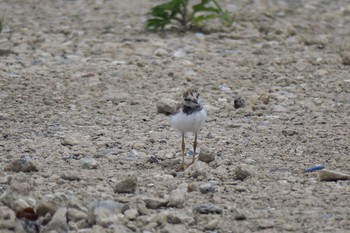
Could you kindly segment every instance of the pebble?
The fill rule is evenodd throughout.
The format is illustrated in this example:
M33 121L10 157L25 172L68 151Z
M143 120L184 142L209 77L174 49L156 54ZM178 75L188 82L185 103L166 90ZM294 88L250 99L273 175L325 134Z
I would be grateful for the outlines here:
M156 56L160 56L159 57L168 55L168 51L162 48L159 48L155 50L154 53Z
M97 169L98 167L98 163L95 159L91 158L84 158L80 160L80 162L82 166L83 169Z
M205 226L204 224L204 229L207 230L214 230L218 227L219 221L218 219L212 219L214 220L210 220Z
M201 148L198 159L201 161L209 163L215 160L215 155L214 151L209 149L205 147Z
M121 214L123 213L128 209L129 209L128 205L108 200L106 201L97 201L93 202L88 211L88 222L93 225L96 224L104 227L108 227L109 225L122 222L123 215Z
M238 96L236 98L235 96L234 103L234 107L237 109L245 106L245 100L242 98L244 97Z
M350 65L350 51L344 51L346 52L342 52L341 55L343 65Z
M197 162L188 168L186 172L188 173L190 177L196 178L203 177L207 177L208 171L209 171L209 167L207 163L201 161L197 161Z
M187 191L190 192L196 192L200 191L200 188L198 184L199 183L193 182L189 184L188 185Z
M162 207L166 207L168 205L169 201L167 199L159 198L144 198L143 201L144 201L147 208L152 209L158 209Z
M36 208L36 212L38 216L44 216L48 213L52 214L51 215L55 214L55 213L60 207L67 206L68 201L68 197L64 194L60 193L57 193L53 194L48 194L44 196L43 197L39 202Z
M165 233L181 233L188 232L188 231L185 225L183 224L166 224L161 230L160 232Z
M168 115L176 112L177 102L175 100L166 98L163 98L157 102L157 112L159 113Z
M135 209L129 209L125 211L124 214L129 220L133 220L137 218L139 216L139 212Z
M237 179L242 181L248 178L249 177L253 176L255 172L253 170L250 166L244 165L240 165L236 167L234 171Z
M6 206L0 206L0 229L14 229L16 224L15 220L16 218L15 212L11 210L11 209Z
M329 181L346 180L350 180L350 175L335 171L331 170L328 170L324 169L319 172L319 180L322 181Z
M137 178L135 177L128 177L116 183L114 187L114 192L119 193L134 193L136 190L137 182Z
M205 183L199 186L200 192L203 194L209 193L213 193L217 191L217 187L216 184L215 184L211 182L206 182L208 183Z
M34 162L33 160L24 158L20 158L22 159L17 159L12 162L5 167L4 169L5 171L22 172L38 172L39 170L37 166Z
M222 209L219 207L213 204L209 203L210 204L202 204L194 207L193 210L193 211L198 213L201 214L220 214L222 213Z
M68 208L67 213L67 217L68 221L78 222L78 221L87 219L87 213L84 212L78 209L74 208Z
M170 193L168 206L178 208L182 208L184 207L185 199L185 191L181 189L175 189Z
M81 179L77 174L68 172L69 173L64 173L60 175L60 178L64 180L73 181L80 181Z
M63 233L67 233L69 230L69 226L68 226L66 214L67 214L67 208L65 207L60 207L56 212L54 215L52 219L46 227L45 226L41 232L42 233L48 233L52 232Z
M71 135L65 135L61 143L63 145L72 146L77 145L79 144L79 140L74 137Z

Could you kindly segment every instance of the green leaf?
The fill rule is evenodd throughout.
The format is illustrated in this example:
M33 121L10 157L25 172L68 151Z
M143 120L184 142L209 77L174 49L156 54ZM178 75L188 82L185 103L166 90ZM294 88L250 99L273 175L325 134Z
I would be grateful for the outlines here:
M199 27L202 22L208 20L212 19L219 18L219 15L217 14L209 14L207 15L203 15L197 16L192 18L193 24L197 27Z

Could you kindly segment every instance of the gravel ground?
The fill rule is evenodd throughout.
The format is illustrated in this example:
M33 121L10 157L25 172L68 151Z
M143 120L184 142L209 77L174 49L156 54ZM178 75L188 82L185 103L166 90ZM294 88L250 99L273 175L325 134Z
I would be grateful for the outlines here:
M145 12L160 1L76 0L1 0L0 13L5 15L5 26L0 38L0 226L1 232L137 232L350 232L349 130L350 112L350 7L347 0L274 1L270 0L242 1L225 0L220 3L236 15L237 20L231 28L220 27L217 21L208 23L204 33L167 31L163 33L144 32ZM199 147L203 156L208 156L210 162L198 161L183 172L178 169L181 156L181 136L170 126L168 116L161 114L165 107L172 107L181 99L182 91L194 87L199 90L208 113L208 120L199 135ZM326 169L307 173L303 169L322 164ZM191 141L193 137L186 137L188 152L187 161L191 160ZM238 109L235 104L240 99L246 103Z

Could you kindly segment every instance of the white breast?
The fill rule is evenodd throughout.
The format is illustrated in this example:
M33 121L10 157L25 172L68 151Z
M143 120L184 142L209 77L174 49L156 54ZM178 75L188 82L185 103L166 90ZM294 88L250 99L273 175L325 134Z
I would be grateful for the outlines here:
M205 109L203 107L203 109L197 112L195 112L189 115L187 115L181 111L171 117L171 125L176 128L176 129L182 133L193 132L191 133L196 133L200 130L207 118L207 113Z

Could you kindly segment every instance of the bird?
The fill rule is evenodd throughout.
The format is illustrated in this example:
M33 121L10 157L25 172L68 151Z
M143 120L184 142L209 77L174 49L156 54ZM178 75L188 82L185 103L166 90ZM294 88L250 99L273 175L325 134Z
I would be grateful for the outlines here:
M201 100L199 92L195 89L188 89L183 94L183 100L181 104L177 107L177 111L173 114L170 117L171 124L175 129L181 133L182 141L182 145L181 149L182 153L182 161L181 168L185 169L187 167L191 165L195 162L195 158L197 146L197 137L200 130L203 126L207 118L207 112L204 107ZM193 152L193 156L191 164L186 165L184 160L185 152L185 134L190 133L194 134Z

